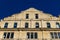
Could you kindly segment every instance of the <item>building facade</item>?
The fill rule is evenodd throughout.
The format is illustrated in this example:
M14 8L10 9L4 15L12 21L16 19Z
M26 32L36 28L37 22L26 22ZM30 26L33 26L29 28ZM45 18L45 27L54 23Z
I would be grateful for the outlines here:
M50 14L45 13L34 8L29 8L29 9L22 11L19 13L13 15L5 18L3 19L1 19L0 24L0 40L60 40L60 17L57 17L53 16Z

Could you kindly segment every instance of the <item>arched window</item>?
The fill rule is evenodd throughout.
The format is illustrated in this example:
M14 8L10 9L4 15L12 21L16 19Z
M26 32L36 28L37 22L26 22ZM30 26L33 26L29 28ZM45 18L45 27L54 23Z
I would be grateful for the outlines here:
M39 28L39 23L37 21L35 24L36 28Z
M6 22L4 26L4 28L7 28L8 27L8 23Z
M51 25L48 21L47 24L47 28L51 28Z

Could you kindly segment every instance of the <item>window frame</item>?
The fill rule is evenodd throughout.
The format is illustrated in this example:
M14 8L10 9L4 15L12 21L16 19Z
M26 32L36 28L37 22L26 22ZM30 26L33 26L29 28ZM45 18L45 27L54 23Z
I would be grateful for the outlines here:
M12 35L12 33L14 34L14 32L8 32L4 32L3 37L4 35L4 39L7 39L5 38L10 39L10 38L13 39L11 37L13 36L14 39L14 35Z
M36 22L35 25L36 28L39 28L39 22Z
M37 32L27 32L27 34L29 34L29 35L27 35L27 39L38 39L38 35ZM36 34L35 34L36 33ZM36 34L37 34L37 35Z
M39 17L39 15L37 14L35 14L35 19L38 19Z
M7 33L5 31L3 35L5 40L6 36L7 38Z
M29 19L29 14L26 14L26 19Z
M25 28L29 28L29 23L27 22L25 22Z
M51 32L50 33L52 39L60 39L60 32ZM52 36L51 34L52 33Z
M60 40L60 32L58 32L58 37Z
M58 22L56 22L56 27L59 28L60 28L60 23Z
M58 39L58 37L57 32L54 32L54 38L57 39Z
M4 28L8 28L8 23L7 21L4 25Z
M51 38L54 39L54 35L53 32L50 32Z
M49 22L45 23L47 24L47 28L51 28L51 24Z
M14 22L14 28L17 28L17 24L18 26L17 22Z

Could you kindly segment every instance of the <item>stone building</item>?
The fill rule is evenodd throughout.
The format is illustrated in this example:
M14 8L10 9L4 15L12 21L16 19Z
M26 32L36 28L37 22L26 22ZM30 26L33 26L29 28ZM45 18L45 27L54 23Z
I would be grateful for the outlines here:
M42 11L40 11L34 8L30 8L24 11L21 11L21 12L8 17L4 17L6 18L0 20L0 40L60 40L60 17L56 17L51 15L52 14L45 13Z

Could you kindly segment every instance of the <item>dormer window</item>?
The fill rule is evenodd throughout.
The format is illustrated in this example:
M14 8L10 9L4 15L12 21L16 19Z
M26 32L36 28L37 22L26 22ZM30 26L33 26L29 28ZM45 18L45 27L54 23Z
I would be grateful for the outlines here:
M38 19L38 14L35 14L35 19Z
M26 19L29 19L29 14L26 14Z

